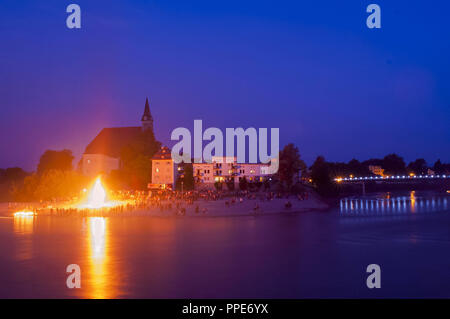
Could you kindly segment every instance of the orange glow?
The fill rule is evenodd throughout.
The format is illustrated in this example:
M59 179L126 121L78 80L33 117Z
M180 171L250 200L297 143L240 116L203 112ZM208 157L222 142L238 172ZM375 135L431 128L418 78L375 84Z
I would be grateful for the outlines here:
M18 233L19 234L31 234L33 231L34 217L34 213L32 212L16 212L14 215L14 232Z
M88 208L97 209L105 207L111 207L116 205L116 203L107 200L106 191L103 185L102 184L100 177L98 177L89 193L87 203L80 205L80 208Z
M14 217L27 217L34 216L34 212L28 211L20 211L15 213L14 212Z
M411 207L411 212L414 213L416 212L415 205L416 204L415 191L411 191L410 193Z
M114 293L108 291L108 279L113 279L108 277L110 276L107 265L109 264L107 250L107 240L106 231L107 233L106 219L101 217L90 217L88 220L89 229L88 238L90 249L89 267L87 271L89 285L88 294L88 298L100 299L111 297L110 293Z

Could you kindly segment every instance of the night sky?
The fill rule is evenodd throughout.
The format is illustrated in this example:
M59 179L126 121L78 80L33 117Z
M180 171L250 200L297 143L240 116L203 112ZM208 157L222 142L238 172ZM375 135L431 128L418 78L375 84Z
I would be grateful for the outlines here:
M273 1L257 0L154 1L46 0L34 1L0 0L0 167L20 166L28 170L35 170L40 155L47 149L72 149L77 158L103 127L139 126L146 96L150 98L156 137L170 146L170 132L179 125L192 129L194 119L202 119L204 127L280 127L280 145L294 142L309 165L320 154L333 161L348 161L354 157L362 160L395 152L409 161L422 156L432 165L435 160L450 161L450 44L449 1ZM78 30L66 28L66 5L78 3L82 11L82 28ZM381 29L368 29L366 8L371 2L381 5Z

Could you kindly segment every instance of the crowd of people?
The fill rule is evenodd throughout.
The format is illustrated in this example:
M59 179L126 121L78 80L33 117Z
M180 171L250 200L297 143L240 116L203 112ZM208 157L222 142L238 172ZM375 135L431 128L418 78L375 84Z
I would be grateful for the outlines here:
M154 190L150 191L125 191L109 192L109 199L104 206L97 208L89 208L79 204L80 199L76 198L61 200L56 200L29 204L11 203L9 209L12 211L28 211L40 215L65 216L114 216L137 215L166 215L185 216L188 209L195 215L204 215L210 213L209 209L218 208L229 210L240 210L238 206L250 200L253 205L253 211L255 214L259 212L264 202L268 202L278 199L285 199L284 205L281 205L280 210L292 208L292 200L296 200L303 201L308 199L308 193L304 192L296 195L271 192L228 191L209 190L189 191L185 192L166 190ZM217 202L214 206L210 204Z

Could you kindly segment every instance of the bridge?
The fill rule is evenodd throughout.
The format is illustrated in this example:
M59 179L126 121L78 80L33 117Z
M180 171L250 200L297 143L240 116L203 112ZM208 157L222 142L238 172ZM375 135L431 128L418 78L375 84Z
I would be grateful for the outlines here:
M377 184L386 185L386 187L394 187L394 184L400 184L397 186L401 186L401 184L408 185L426 185L431 186L435 187L440 185L447 186L450 180L450 175L446 175L404 175L382 176L351 177L347 177L343 178L339 177L334 179L335 183L339 185L362 185L362 193L365 194L366 192L366 184L373 189Z
M366 181L391 182L394 181L409 181L418 180L416 181L425 180L430 180L449 179L450 175L400 175L394 176L377 176L361 177L335 178L334 181L338 183L356 183L354 182L360 183Z

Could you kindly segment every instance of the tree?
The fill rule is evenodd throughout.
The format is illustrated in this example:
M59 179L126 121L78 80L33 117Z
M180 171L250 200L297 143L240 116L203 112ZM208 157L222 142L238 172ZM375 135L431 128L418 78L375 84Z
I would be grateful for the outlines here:
M278 177L281 182L286 184L287 188L290 189L294 182L294 177L298 176L298 175L301 170L306 171L306 165L303 160L301 160L298 148L294 146L294 144L290 143L284 147L282 151L280 151L279 156L279 169L277 173Z
M406 166L404 161L403 158L395 154L389 154L383 158L383 163L384 173L390 175L394 175L405 174L406 172Z
M357 160L356 159L352 159L352 160L348 162L347 168L350 173L351 174L357 176L368 176L370 173L368 166L366 166Z
M223 182L218 181L217 180L214 184L215 189L218 191L222 190L223 184Z
M337 190L332 180L331 175L330 167L323 156L318 156L315 161L311 167L311 178L315 187L319 194L326 196L336 195Z
M183 173L179 175L176 181L176 185L175 186L177 190L181 190L181 183L183 183L183 190L193 190L194 188L195 183L193 173L193 167L192 163L182 163L183 171Z
M151 158L160 147L161 143L156 140L152 131L151 130L147 130L140 133L136 140L121 149L120 156L123 166L122 168L123 172L119 174L115 173L115 178L121 177L122 181L116 181L116 183L128 185L128 187L135 189L146 189L148 183L151 177Z
M52 170L60 170L65 171L72 170L72 162L74 157L71 150L65 149L61 151L49 150L45 151L41 157L37 169L37 173L42 175L45 171Z
M235 188L234 179L229 179L225 181L227 182L226 183L228 191L233 191Z
M14 189L13 194L16 200L24 201L48 200L52 199L74 197L79 195L81 190L87 185L87 178L84 176L74 171L62 170L46 170L40 175L36 174L26 177L22 186Z
M434 164L433 167L433 171L437 174L439 175L444 174L449 174L450 172L450 164L446 163L442 163L439 158Z
M410 162L407 167L408 171L409 171L416 174L417 175L422 175L427 174L427 171L428 169L426 161L422 158L418 159L417 158L414 162Z
M241 178L240 178L239 182L239 186L240 190L243 190L241 191L247 190L247 183L248 185L247 180L245 176Z
M23 168L15 167L10 167L12 168L0 169L0 183L7 183L21 181L29 174L22 169Z

